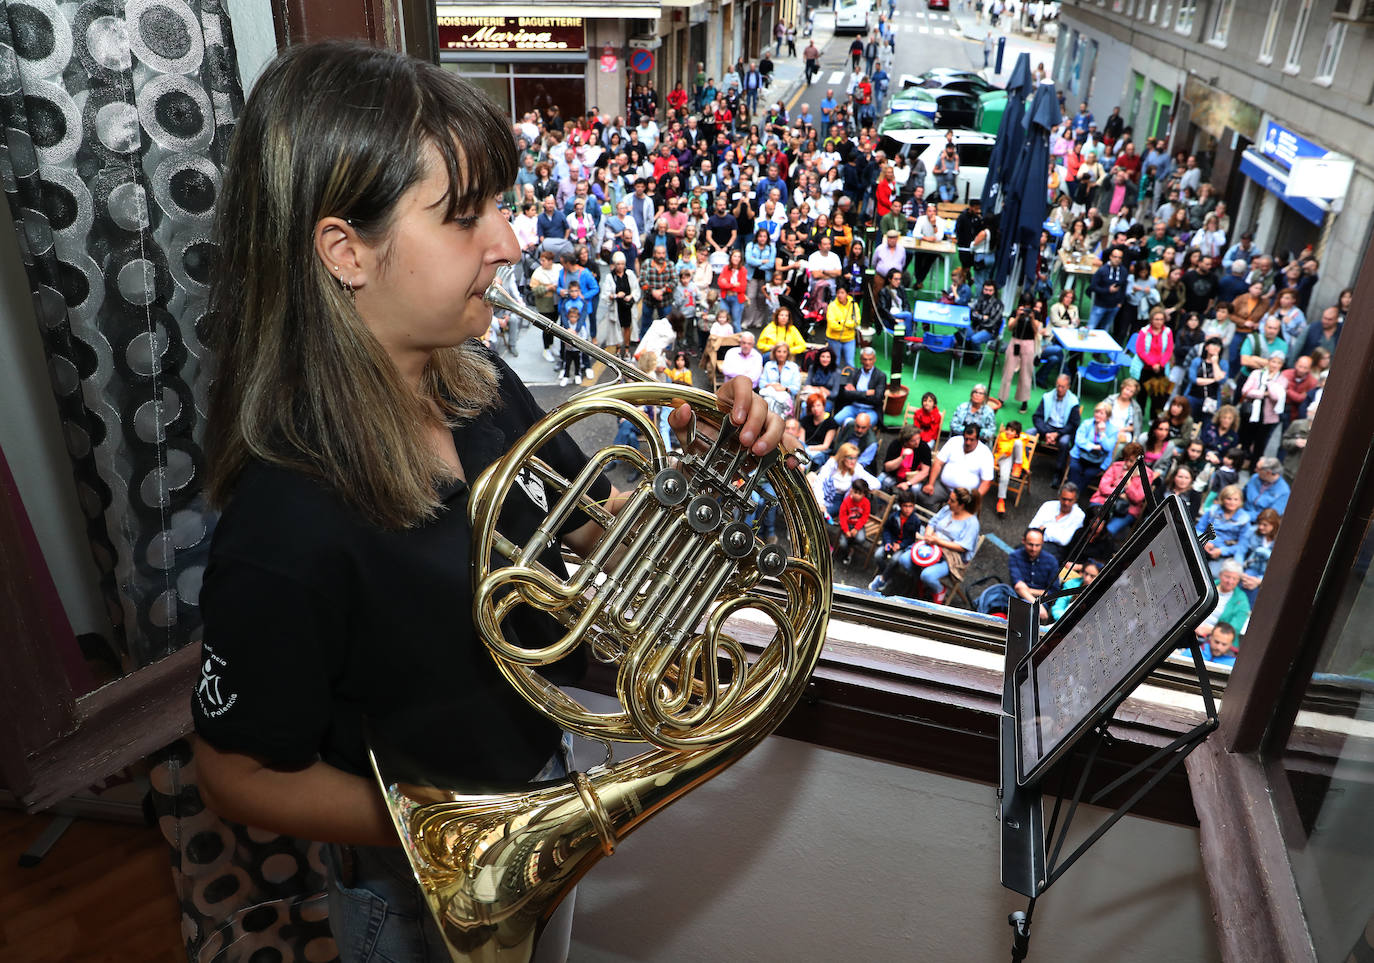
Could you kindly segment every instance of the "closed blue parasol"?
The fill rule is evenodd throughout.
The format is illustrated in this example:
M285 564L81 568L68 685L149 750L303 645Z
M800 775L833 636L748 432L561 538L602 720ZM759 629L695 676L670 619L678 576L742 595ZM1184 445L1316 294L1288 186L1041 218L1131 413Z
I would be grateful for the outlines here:
M1006 86L1007 101L988 163L988 170L982 197L984 217L994 218L1000 214L1004 200L1005 182L1013 171L1025 135L1024 120L1024 105L1034 86L1027 53L1022 52L1018 57Z
M1000 227L1000 241L994 275L999 285L1006 283L1016 257L1022 256L1022 272L1026 278L1033 278L1038 254L1038 242L1047 211L1047 193L1050 131L1061 119L1053 83L1037 84L1026 119L1023 137L1014 168L1006 179ZM1020 277L1012 279L1019 285Z

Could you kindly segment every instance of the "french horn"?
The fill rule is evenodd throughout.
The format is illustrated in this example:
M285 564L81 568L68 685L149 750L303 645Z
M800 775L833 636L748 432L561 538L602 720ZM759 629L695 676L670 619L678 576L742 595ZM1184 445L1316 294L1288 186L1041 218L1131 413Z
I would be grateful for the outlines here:
M374 749L371 759L389 811L422 891L455 961L529 961L542 927L582 875L649 817L733 764L772 731L796 704L819 657L831 608L830 556L824 523L802 473L775 453L757 459L739 447L734 426L714 394L651 380L634 366L550 321L506 293L499 277L486 293L488 303L541 327L622 375L625 381L591 389L552 410L473 483L468 504L473 535L474 624L500 671L528 702L567 731L607 745L607 761L564 779L492 791L487 787L434 788L388 777L386 763ZM637 426L649 452L614 445L597 452L575 478L566 478L537 456L543 444L578 421L601 413L627 419ZM592 711L538 672L585 644L594 658L615 667L616 711ZM518 545L497 529L505 497L522 471L537 475L549 493L547 516L531 539ZM604 533L567 578L538 561L574 510L580 509L600 524ZM565 634L539 649L522 648L505 637L502 621L522 604L553 613ZM644 479L612 514L588 494L593 482L612 460L629 462ZM694 425L671 451L641 407L680 401L691 405ZM746 519L776 504L792 550L762 541ZM730 632L732 617L762 626L766 644L753 652ZM611 742L648 744L638 755L614 763L608 748ZM782 590L783 601L756 591L764 582Z

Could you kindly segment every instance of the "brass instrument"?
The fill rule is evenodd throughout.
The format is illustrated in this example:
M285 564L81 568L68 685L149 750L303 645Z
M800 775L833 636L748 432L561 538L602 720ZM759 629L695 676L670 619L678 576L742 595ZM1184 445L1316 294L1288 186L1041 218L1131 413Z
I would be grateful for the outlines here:
M759 460L739 447L735 429L714 394L656 382L602 348L548 321L492 283L486 300L551 332L624 375L626 381L586 391L552 411L472 485L469 504L472 532L475 624L501 671L529 703L569 731L607 744L608 762L558 781L514 786L507 792L431 788L389 780L375 751L372 762L412 867L456 961L528 961L541 928L582 874L648 817L734 763L776 727L797 702L820 655L831 606L830 557L824 523L801 471L788 467L776 451ZM575 422L599 412L630 419L648 443L649 455L623 445L603 448L570 480L535 455L543 444ZM619 712L593 712L537 673L585 644L600 661L615 665ZM540 478L550 494L547 517L530 541L515 545L496 529L505 494L525 470ZM605 532L566 581L538 562L575 508L589 514ZM520 604L551 612L567 632L539 650L517 647L503 635L502 620ZM628 461L646 478L613 515L587 494L592 483L611 460ZM669 450L639 405L659 405L684 398L696 419L680 450ZM751 662L744 645L726 631L727 621L747 609L772 625L772 637ZM750 511L776 503L790 536L794 554L759 539L744 519ZM645 752L616 764L609 761L609 742L648 742ZM785 591L784 605L752 591L765 577Z

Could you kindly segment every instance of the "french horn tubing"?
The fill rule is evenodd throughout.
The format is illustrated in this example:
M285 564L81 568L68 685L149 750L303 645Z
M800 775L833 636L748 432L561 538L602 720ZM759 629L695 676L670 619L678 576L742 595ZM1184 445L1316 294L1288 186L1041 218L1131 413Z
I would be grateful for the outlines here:
M440 788L394 779L374 746L372 763L407 857L455 961L529 961L541 928L581 876L650 816L730 766L776 728L799 699L819 657L831 608L830 554L823 520L801 472L773 453L760 459L741 449L733 426L717 397L701 390L655 382L613 354L548 320L505 292L498 277L485 294L490 305L528 320L621 374L626 381L584 391L550 412L471 485L475 625L500 671L528 702L567 731L598 741L648 744L640 754L552 782L514 786L503 792L473 786ZM609 446L594 454L575 478L565 478L536 454L557 433L597 413L630 419L648 446L647 454L626 446ZM585 644L595 658L616 668L616 711L592 711L538 672ZM523 471L538 476L549 493L547 514L533 537L518 545L497 529L505 498ZM600 524L604 533L569 577L558 576L538 560L578 508ZM538 649L523 648L505 637L502 621L522 604L550 612L565 634ZM588 495L593 482L612 460L629 462L643 478L614 515ZM681 401L691 405L695 423L671 451L641 407ZM763 542L746 519L775 504L792 549ZM728 629L732 617L764 625L769 641L753 654ZM784 594L782 603L755 590L766 580Z

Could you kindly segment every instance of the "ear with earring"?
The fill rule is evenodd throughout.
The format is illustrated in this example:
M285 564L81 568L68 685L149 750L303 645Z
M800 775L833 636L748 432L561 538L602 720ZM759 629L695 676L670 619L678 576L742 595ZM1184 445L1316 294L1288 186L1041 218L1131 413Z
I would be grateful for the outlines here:
M336 264L333 269L338 277L338 282L351 301L356 302L356 293L352 284L340 275L341 268Z

